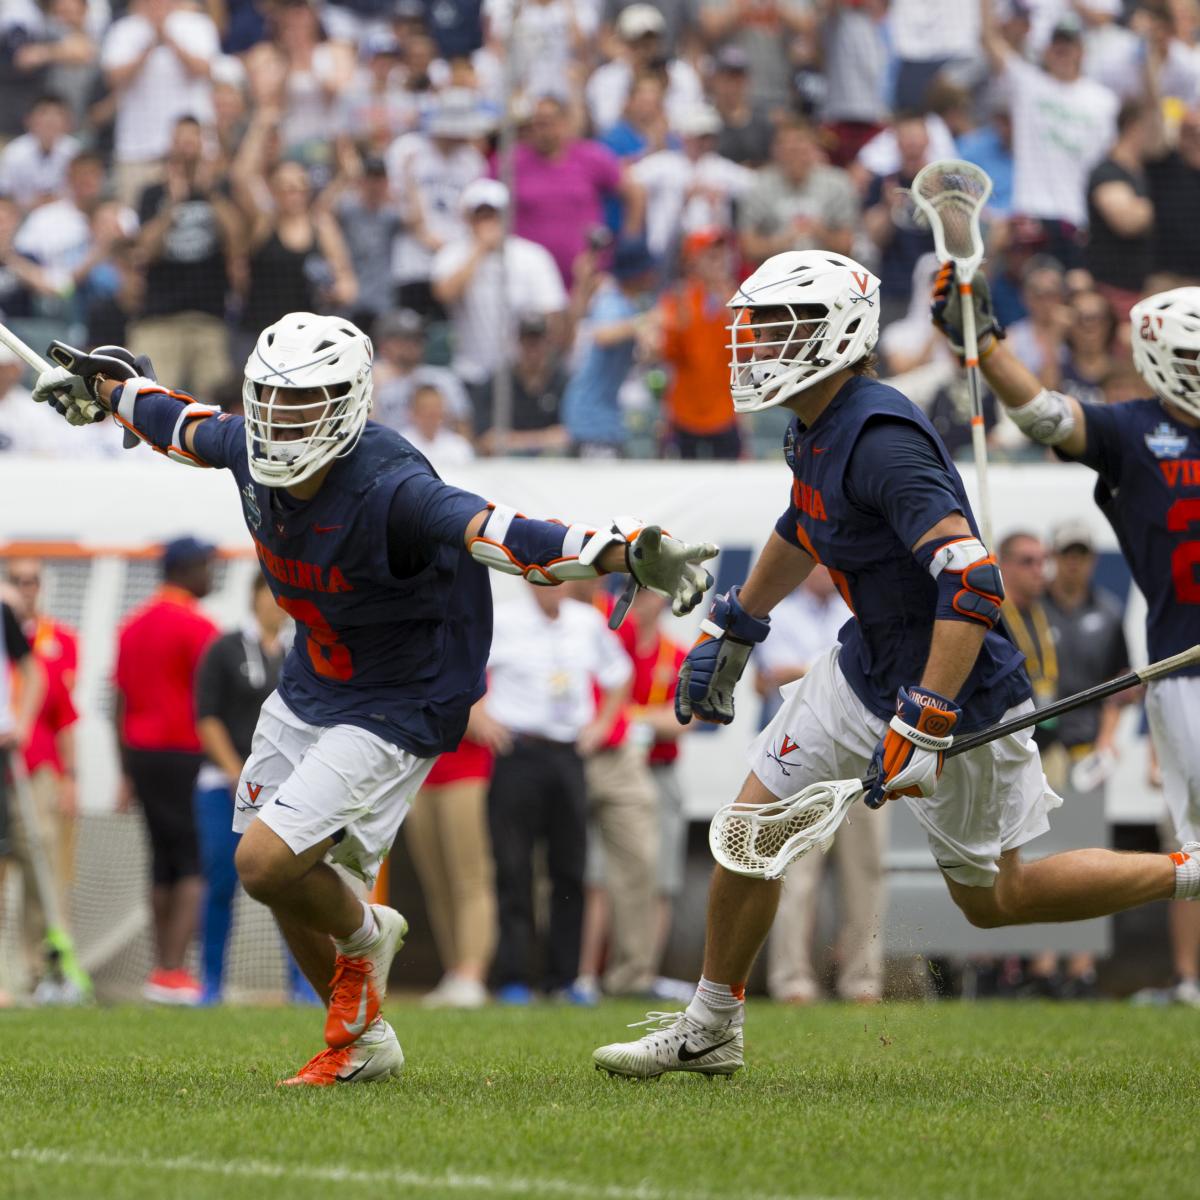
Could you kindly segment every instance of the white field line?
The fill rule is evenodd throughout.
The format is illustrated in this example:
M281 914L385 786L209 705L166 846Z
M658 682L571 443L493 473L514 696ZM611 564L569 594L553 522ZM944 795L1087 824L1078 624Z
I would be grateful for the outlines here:
M726 1196L689 1190L666 1190L647 1184L634 1187L592 1184L564 1179L461 1174L454 1172L434 1174L402 1169L371 1170L331 1166L302 1167L259 1160L208 1161L196 1158L119 1155L23 1146L0 1153L0 1160L7 1159L10 1163L52 1167L81 1167L122 1171L190 1173L228 1178L276 1179L299 1183L310 1182L379 1185L480 1194L540 1197L557 1196L578 1200L727 1200ZM832 1200L836 1198L807 1194L792 1193L771 1196L759 1194L755 1200Z

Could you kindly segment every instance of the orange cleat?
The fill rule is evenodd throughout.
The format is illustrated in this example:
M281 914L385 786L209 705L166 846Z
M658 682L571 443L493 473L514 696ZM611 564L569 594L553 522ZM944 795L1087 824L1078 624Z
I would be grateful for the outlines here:
M388 974L393 958L403 944L408 928L405 918L393 909L382 905L371 905L378 927L376 938L361 955L353 957L338 955L331 984L331 997L324 1030L326 1044L333 1049L342 1049L356 1042L379 1015L386 992Z
M279 1081L278 1086L331 1086L344 1083L358 1083L371 1082L400 1075L404 1064L403 1053L393 1028L383 1020L377 1020L353 1045L339 1049L324 1049L311 1059L292 1077Z

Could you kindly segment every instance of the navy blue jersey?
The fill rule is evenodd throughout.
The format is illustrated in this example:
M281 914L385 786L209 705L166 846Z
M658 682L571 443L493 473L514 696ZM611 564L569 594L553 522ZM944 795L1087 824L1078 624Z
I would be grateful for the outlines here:
M1175 420L1156 398L1103 406L1083 405L1088 445L1078 460L1098 471L1095 499L1115 532L1134 579L1147 599L1147 643L1151 661L1171 656L1200 642L1200 430ZM1180 674L1200 674L1199 665Z
M471 559L462 540L469 519L487 505L483 499L443 483L423 456L400 435L370 421L353 453L335 462L316 495L305 503L254 482L250 477L242 417L223 416L200 423L195 448L205 462L231 470L241 491L243 514L273 595L297 623L297 636L280 674L279 695L301 719L321 727L341 723L362 727L422 757L433 756L455 747L462 736L471 704L483 694L492 627L492 602L487 568Z
M942 519L958 511L979 536L962 482L940 439L922 412L897 390L864 376L846 382L810 428L794 419L786 437L785 456L794 474L791 504L776 526L776 531L826 565L854 615L841 629L839 665L855 695L876 715L887 720L894 713L897 689L920 682L930 649L937 598L937 583L911 552L917 541ZM960 732L989 725L1031 693L1022 657L1001 626L987 633L974 668L956 699L962 708Z

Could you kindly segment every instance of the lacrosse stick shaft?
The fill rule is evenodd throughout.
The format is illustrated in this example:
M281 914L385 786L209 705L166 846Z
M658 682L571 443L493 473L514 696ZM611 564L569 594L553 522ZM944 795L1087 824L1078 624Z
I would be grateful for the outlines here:
M990 496L987 477L986 427L984 422L982 398L982 383L980 374L976 325L971 282L967 280L959 283L962 311L964 356L971 407L971 433L978 488L978 510L980 529L985 547L989 550L993 548Z
M40 374L52 369L52 365L39 355L20 338L0 322L0 342L36 372Z

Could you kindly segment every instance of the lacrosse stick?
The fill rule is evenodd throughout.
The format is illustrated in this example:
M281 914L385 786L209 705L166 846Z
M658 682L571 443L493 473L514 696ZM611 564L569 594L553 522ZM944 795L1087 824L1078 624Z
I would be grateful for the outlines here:
M0 322L0 342L34 371L41 374L52 369L52 365L39 355L20 338Z
M987 455L975 314L972 302L972 280L985 254L979 223L980 213L992 191L992 180L982 168L962 160L940 160L924 167L914 179L910 193L918 210L920 223L927 223L934 237L936 255L940 263L953 262L961 300L964 355L972 415L971 421L974 456L978 482L980 526L985 547L992 548L991 506L987 480Z
M813 783L790 798L762 806L734 803L721 808L712 820L709 833L710 849L717 862L731 872L755 878L776 879L796 860L818 847L825 851L855 801L877 781L873 774L862 778ZM1200 662L1200 643L1186 651L1062 699L1047 706L955 740L944 756L954 757L1057 716Z

